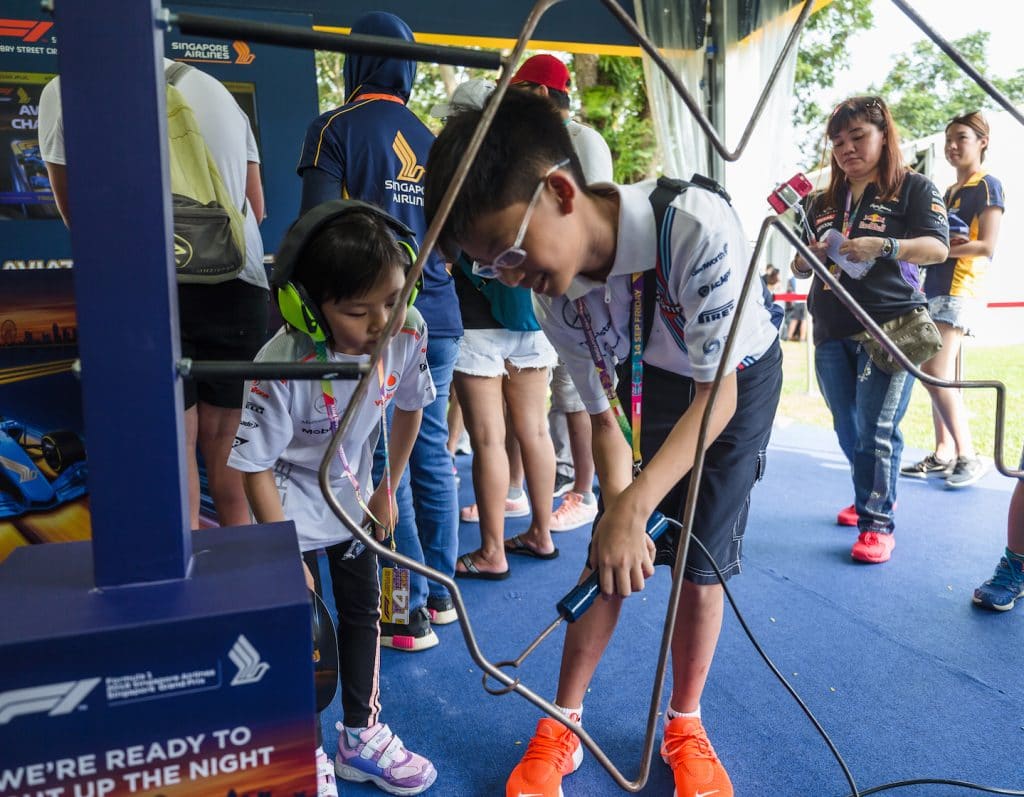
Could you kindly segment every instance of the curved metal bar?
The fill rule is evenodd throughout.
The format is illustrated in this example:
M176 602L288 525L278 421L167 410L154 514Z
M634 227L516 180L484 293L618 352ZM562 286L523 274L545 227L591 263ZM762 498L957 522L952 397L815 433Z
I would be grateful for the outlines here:
M699 430L690 484L683 513L684 540L678 551L656 670L640 766L635 780L628 780L581 725L562 714L553 704L504 671L502 667L518 667L561 622L557 619L516 660L493 663L483 655L472 627L467 607L455 579L380 544L349 516L329 487L329 468L338 443L352 421L355 407L366 395L369 379L390 335L383 336L371 358L370 371L360 381L321 462L319 474L320 487L331 510L374 553L440 583L450 590L469 655L484 671L485 690L492 694L516 693L573 732L622 789L636 793L646 785L654 748L654 738L672 634L676 623L684 570L679 566L687 555L703 466L709 422L735 338L734 332L743 313L738 310L734 317ZM428 229L421 250L397 303L403 307L424 265L426 254L433 248L457 194L487 132L511 78L511 66L517 63L541 16L560 0L537 0L510 56L504 60L501 78L439 207L438 214ZM997 388L998 418L1002 417L1004 387L999 383L951 383L926 376L912 366L823 266L811 256L812 267L833 289L871 333L921 380L944 386L989 386ZM703 114L695 112L719 153L729 161L738 158L778 77L780 66L795 42L812 5L807 1L775 68L736 153L726 153ZM762 227L736 306L741 309L748 299L769 226L776 226L805 258L811 253L778 217L769 217ZM689 106L693 100L651 44L628 19L627 28L660 67ZM999 471L1016 476L1001 463L1001 442L997 444ZM501 690L486 686L487 676L504 685ZM397 329L397 315L390 320L388 332ZM618 9L601 0L617 16Z
M434 63L460 65L488 69L498 69L501 65L500 55L495 52L445 46L421 44L388 37L359 34L347 35L317 31L297 26L182 12L167 14L167 25L178 28L184 34L209 36L228 39L239 38L254 42L304 49L316 49L347 53L397 57Z
M713 124L707 117L700 106L658 50L640 30L638 26L615 0L601 0L602 4L608 9L664 74L688 108L714 148L723 159L729 162L738 160L748 143L774 89L784 64L797 43L801 32L814 4L814 0L806 0L796 21L773 67L735 151L729 151L718 135Z
M800 254L818 277L822 279L871 335L878 342L897 360L904 369L923 382L942 388L992 388L996 394L994 449L994 462L999 472L1011 478L1024 478L1024 471L1011 468L1006 465L1003 454L1005 430L1006 386L999 380L944 380L927 374L914 364L898 349L875 321L863 309L822 262L815 258L799 236L778 217L768 217L762 227L762 238L766 227L773 225Z
M681 524L681 539L677 546L676 559L673 566L673 577L664 624L649 712L647 729L642 758L645 775L653 754L655 728L663 690L664 676L667 669L669 650L676 623L681 596L685 564L688 554L707 445L708 428L721 383L726 374L726 370L737 335L735 333L755 279L759 279L757 272L757 263L766 238L766 229L763 227L750 261L736 305L737 309L731 324L701 420L695 447L694 461L689 474L690 479Z
M945 39L933 28L904 0L892 0L893 4L899 9L931 39L960 69L966 73L991 97L1015 118L1019 122L1024 126L1024 117L1011 101L983 76Z
M563 619L560 615L527 646L516 659L496 662L495 666L499 668L518 668L561 623ZM497 696L506 694L514 690L514 685L500 690L494 689L488 685L486 672L483 677L483 688L491 694ZM519 679L515 678L515 683L519 684Z
M368 372L368 363L330 363L262 362L218 360L199 360L195 361L190 358L182 358L178 363L177 370L180 376L185 379L233 378L246 379L270 379L281 378L306 380L325 379L357 379Z

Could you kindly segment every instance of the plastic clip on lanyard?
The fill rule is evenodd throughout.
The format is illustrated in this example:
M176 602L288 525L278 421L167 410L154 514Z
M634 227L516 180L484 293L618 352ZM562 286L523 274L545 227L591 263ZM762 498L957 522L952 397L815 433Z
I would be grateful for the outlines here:
M574 302L586 339L588 348L606 396L625 439L631 444L633 457L633 476L638 475L642 467L641 438L641 419L643 384L643 272L634 272L631 279L632 304L631 383L631 420L627 422L624 411L617 395L611 375L597 341L588 309L582 296Z

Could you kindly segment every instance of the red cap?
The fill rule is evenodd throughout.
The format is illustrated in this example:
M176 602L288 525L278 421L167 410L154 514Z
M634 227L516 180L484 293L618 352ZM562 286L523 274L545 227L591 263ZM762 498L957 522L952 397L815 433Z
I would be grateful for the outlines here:
M565 64L557 57L547 54L540 54L531 57L525 61L511 79L511 84L522 83L529 83L544 86L567 94L570 82L570 74Z

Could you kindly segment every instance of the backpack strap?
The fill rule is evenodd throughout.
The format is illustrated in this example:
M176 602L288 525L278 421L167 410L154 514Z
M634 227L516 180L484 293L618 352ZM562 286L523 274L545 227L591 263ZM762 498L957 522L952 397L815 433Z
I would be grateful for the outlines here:
M686 350L683 333L685 321L681 314L664 313L668 295L667 271L671 266L671 229L675 211L671 206L673 200L688 189L694 183L662 176L658 180L656 186L649 197L655 219L657 242L655 276L654 285L650 285L650 280L644 280L644 331L643 336L645 348L649 338L656 308L662 313L663 319L682 349Z
M656 290L652 296L648 296L649 291L645 280L644 301L644 339L645 347L653 322L653 310L656 303L669 330L681 348L686 351L684 336L685 318L668 299L667 271L671 266L670 234L674 213L671 203L676 197L692 186L716 193L731 206L731 196L715 181L695 172L689 182L661 176L649 198L654 212L658 242L656 268ZM778 329L781 325L783 314L775 304L773 295L762 278L762 302L771 315L773 325Z
M165 68L165 79L168 84L177 88L177 85L186 74L194 69L192 66L186 63L176 61ZM242 206L237 210L243 217L247 216L248 211L248 203L247 199L243 197ZM216 164L211 162L211 169L216 170ZM244 250L244 236L243 238L243 252Z

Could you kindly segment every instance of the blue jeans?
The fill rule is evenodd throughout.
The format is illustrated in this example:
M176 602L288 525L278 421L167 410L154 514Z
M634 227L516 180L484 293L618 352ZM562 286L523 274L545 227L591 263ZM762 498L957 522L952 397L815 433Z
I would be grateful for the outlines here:
M447 448L448 433L447 412L452 374L458 357L460 337L428 337L427 361L437 392L436 399L424 409L419 433L410 456L409 467L399 483L396 498L400 517L394 534L397 551L412 559L426 564L446 575L453 577L458 548L458 499L451 458ZM429 583L421 574L410 573L410 610L425 606ZM379 442L374 461L374 483L378 484L383 472L383 448ZM431 580L428 592L435 596L448 596L447 589Z
M831 339L816 347L815 362L818 384L832 415L840 446L851 464L859 530L891 533L894 529L893 512L903 441L899 424L908 407L913 380L905 370L891 376L874 366L860 343L847 339Z

